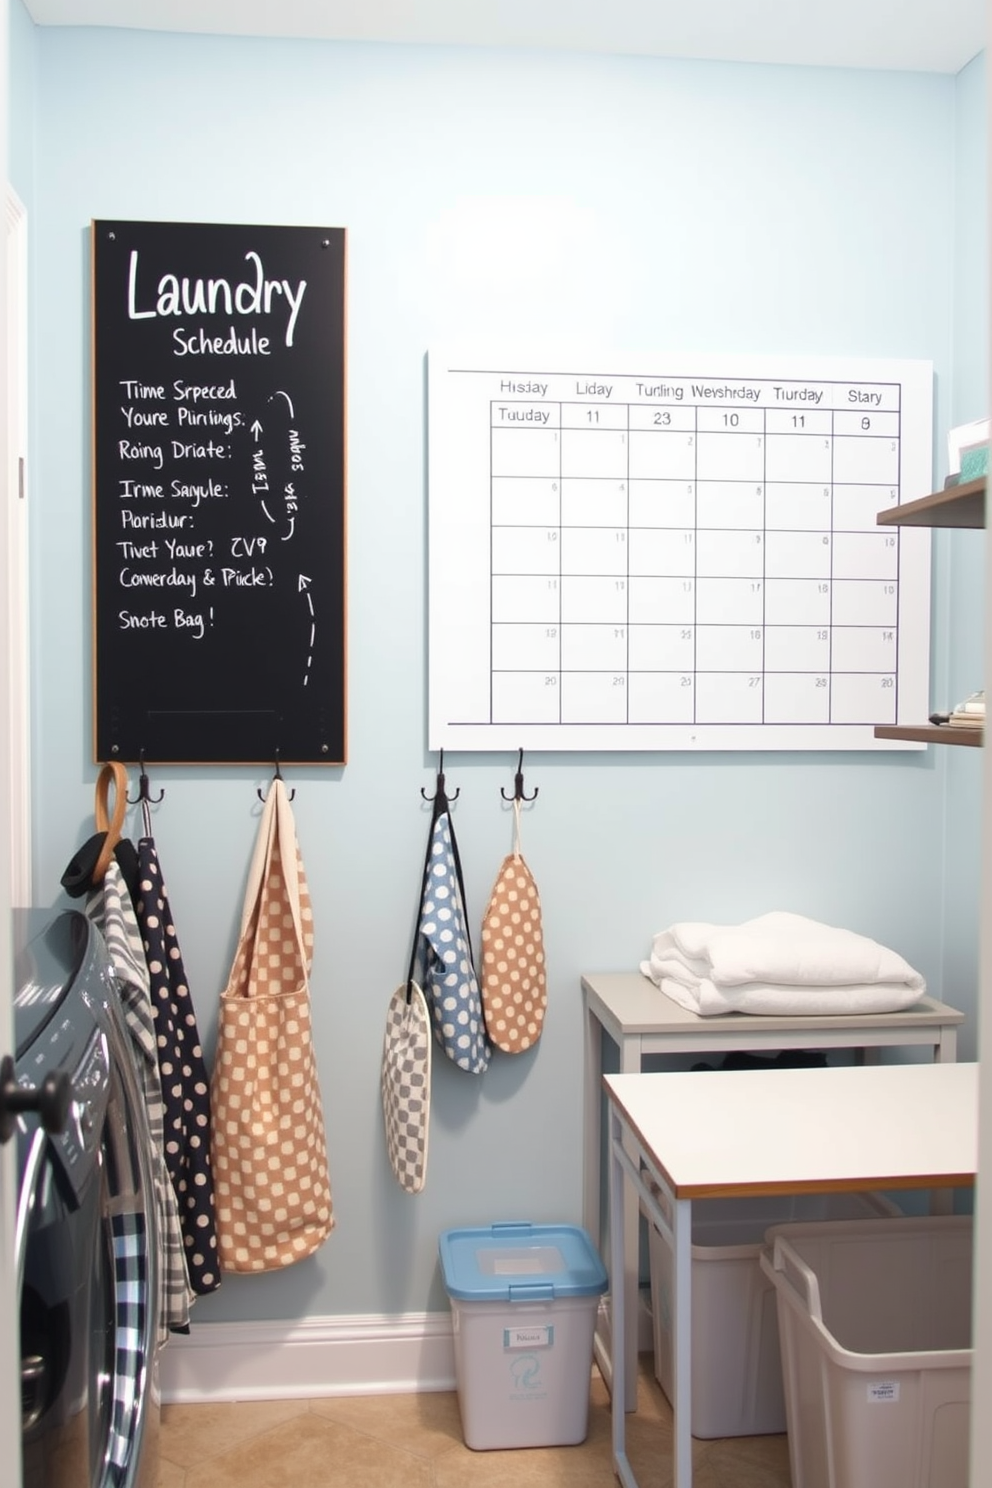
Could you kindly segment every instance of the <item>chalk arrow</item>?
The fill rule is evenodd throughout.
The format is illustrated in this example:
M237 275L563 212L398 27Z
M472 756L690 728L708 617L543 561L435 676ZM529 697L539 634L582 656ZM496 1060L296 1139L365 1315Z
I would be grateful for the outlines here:
M249 428L257 441L263 431L263 425L256 419Z
M313 653L315 637L314 608L312 597L309 592L309 588L312 581L310 577L300 573L298 579L298 592L304 594L311 619L310 636L310 649L307 657L303 682L304 688L308 685L313 659Z

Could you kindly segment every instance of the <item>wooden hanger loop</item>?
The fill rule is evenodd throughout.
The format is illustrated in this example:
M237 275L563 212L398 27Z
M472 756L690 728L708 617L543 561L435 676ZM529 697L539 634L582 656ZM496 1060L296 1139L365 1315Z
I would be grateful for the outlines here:
M98 831L107 834L93 870L92 882L97 885L102 882L122 832L127 803L128 778L126 767L120 761L112 761L103 766L98 777L95 792L95 822ZM114 786L113 816L108 814L110 784Z

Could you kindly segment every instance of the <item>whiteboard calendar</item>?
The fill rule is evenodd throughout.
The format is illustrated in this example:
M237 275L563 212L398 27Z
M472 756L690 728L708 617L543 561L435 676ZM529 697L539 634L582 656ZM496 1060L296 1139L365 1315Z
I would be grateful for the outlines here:
M928 715L929 532L876 525L877 512L917 498L931 490L932 367L925 362L736 357L545 358L514 361L432 352L428 359L429 463L429 747L471 750L890 750L915 746L874 739L874 725L921 721Z

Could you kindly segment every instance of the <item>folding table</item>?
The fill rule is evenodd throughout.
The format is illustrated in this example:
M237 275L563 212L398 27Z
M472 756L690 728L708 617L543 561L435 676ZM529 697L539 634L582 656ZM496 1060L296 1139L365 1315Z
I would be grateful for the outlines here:
M936 1063L956 1060L956 1033L964 1014L927 996L905 1011L845 1016L758 1016L740 1013L703 1018L679 1006L638 971L589 973L582 977L585 1018L583 1225L605 1252L601 1189L601 1151L604 1123L601 1099L603 1033L618 1045L621 1074L640 1070L651 1055L719 1055L730 1051L775 1052L786 1050L856 1049L866 1063L877 1060L881 1047L919 1047ZM638 1246L636 1198L630 1195L626 1215L627 1355L628 1409L633 1409L636 1401L636 1337ZM612 1344L601 1326L596 1335L596 1359L608 1385L612 1377Z
M605 1075L609 1122L609 1204L612 1305L612 1410L614 1467L625 1488L638 1488L625 1449L626 1394L625 1195L629 1188L643 1203L673 1251L673 1356L674 1488L691 1488L691 1224L693 1199L821 1192L949 1188L973 1185L977 1164L978 1118L978 1065L971 1063L929 1063L735 1071ZM670 1212L671 1224L650 1190L650 1179L657 1183Z

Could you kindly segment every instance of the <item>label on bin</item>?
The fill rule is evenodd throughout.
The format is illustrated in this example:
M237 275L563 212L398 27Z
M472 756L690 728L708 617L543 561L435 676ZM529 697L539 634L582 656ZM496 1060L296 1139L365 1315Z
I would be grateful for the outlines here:
M869 1403L879 1403L898 1402L900 1397L900 1382L896 1380L879 1380L869 1382L867 1386L867 1399Z
M503 1348L508 1349L530 1349L551 1347L554 1343L554 1325L527 1327L521 1326L503 1329Z

